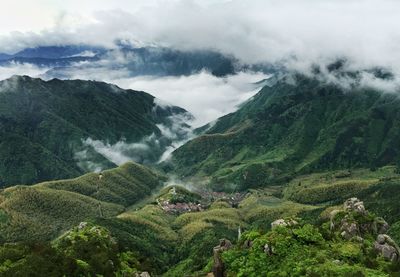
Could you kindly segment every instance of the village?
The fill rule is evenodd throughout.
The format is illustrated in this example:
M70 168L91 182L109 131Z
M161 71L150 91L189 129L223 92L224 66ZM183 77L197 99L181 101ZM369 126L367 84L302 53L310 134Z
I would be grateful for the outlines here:
M232 193L222 192L218 192L206 190L202 190L196 193L191 192L182 187L178 186L174 186L164 189L164 194L160 195L156 200L158 205L165 211L172 214L180 214L190 212L199 212L207 209L209 205L213 202L218 201L222 201L227 203L233 207L237 207L242 200L246 197L247 193L245 192L238 192Z

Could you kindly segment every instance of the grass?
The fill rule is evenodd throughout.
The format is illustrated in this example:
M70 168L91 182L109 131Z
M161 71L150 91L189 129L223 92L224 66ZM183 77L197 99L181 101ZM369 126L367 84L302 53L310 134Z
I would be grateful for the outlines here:
M229 230L236 230L239 226L243 227L248 226L241 217L240 213L237 209L231 208L220 208L216 209L212 209L201 212L191 213L182 214L175 220L174 225L178 227L180 236L185 240L190 240L198 234L202 233L206 229L212 229L215 225L219 225Z
M165 179L165 177L151 170L144 166L130 162L132 163L127 163L115 169L102 171L103 176L100 181L98 173L90 173L74 179L48 182L39 184L36 186L60 190L64 190L79 193L99 200L118 204L126 207L131 205L140 200L145 196L151 194L151 191L162 184ZM99 186L99 192L97 192L97 186Z
M321 173L317 173L296 177L286 186L283 192L284 198L301 203L314 204L318 204L333 201L338 201L358 194L372 186L389 179L391 180L400 178L399 174L395 173L395 167L391 166L386 166L373 171L366 169L346 170L330 171Z
M272 196L251 195L242 201L239 207L241 211L246 222L251 223L252 228L259 229L264 231L269 229L271 223L275 220L280 218L291 217L295 217L301 213L306 211L310 211L318 208L317 207L309 205L300 204L292 201L289 201Z
M63 232L82 221L93 219L100 216L99 205L100 202L103 217L114 217L123 212L127 207L148 196L161 184L165 177L141 165L133 163L127 163L117 168L104 171L101 182L97 174L91 173L74 179L46 182L31 186L16 186L5 189L0 193L0 229L4 241L39 240L51 240ZM97 192L97 186L100 181L99 192ZM144 214L139 215L145 220Z
M0 225L1 232L5 241L44 241L54 238L80 222L92 218L99 216L98 201L92 198L72 192L42 188L19 186L20 187L10 188L3 192L6 196L0 205L1 211L7 216L7 220ZM101 202L102 213L107 217L114 216L123 211L123 207L119 205L111 203Z

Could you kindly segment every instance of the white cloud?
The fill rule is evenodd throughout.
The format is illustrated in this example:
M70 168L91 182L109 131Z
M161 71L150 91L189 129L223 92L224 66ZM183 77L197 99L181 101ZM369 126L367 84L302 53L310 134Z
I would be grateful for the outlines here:
M372 65L389 66L400 72L400 34L397 29L400 24L400 2L395 0L276 0L189 1L177 0L129 1L125 0L115 1L65 1L56 6L50 1L41 0L37 5L51 10L50 14L55 16L53 24L44 24L39 32L34 23L31 32L14 33L0 38L0 51L42 44L79 43L100 44L113 47L115 38L139 44L159 44L181 49L211 48L234 54L245 62L269 61L267 62L286 61L289 65L298 66L305 63L330 61L338 57L348 57L359 67ZM33 9L33 15L29 18L34 21L49 17L47 13L41 14ZM11 14L18 13L17 5L7 4ZM18 8L31 2L19 0ZM13 21L10 17L7 21Z
M49 68L43 67L38 67L38 66L27 63L20 63L12 62L8 64L3 66L0 66L0 80L3 80L8 78L14 75L27 75L33 77L38 77L46 72Z
M88 138L82 142L85 144L83 145L93 147L94 150L103 156L116 165L120 165L133 160L137 162L142 161L136 156L140 153L146 152L150 150L150 146L146 143L154 139L154 135L145 138L141 141L136 143L128 143L123 140L116 143L112 144L98 140L94 140L90 138ZM79 159L80 152L78 152L77 160Z
M237 106L255 94L261 87L253 84L270 76L261 73L247 72L241 72L235 75L219 78L205 71L188 76L170 76L164 77L142 76L131 78L127 76L124 69L120 71L116 70L110 71L103 68L94 68L89 70L71 71L70 78L91 79L104 81L114 83L123 88L128 89L141 90L149 93L158 98L157 103L164 105L168 103L184 108L193 114L195 118L194 126L200 126L216 119L221 116L236 110Z

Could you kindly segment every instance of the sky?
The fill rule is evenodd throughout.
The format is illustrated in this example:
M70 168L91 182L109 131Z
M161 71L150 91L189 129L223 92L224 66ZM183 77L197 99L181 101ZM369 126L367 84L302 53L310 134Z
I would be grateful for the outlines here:
M396 0L233 0L134 0L70 0L66 1L46 0L2 0L2 13L0 19L0 52L10 52L29 46L48 44L82 43L102 45L112 47L117 39L127 41L135 45L162 45L182 49L209 48L232 54L247 62L285 62L294 67L300 68L312 62L329 62L340 57L348 57L356 67L379 65L394 67L399 71L400 49L400 16L400 1Z

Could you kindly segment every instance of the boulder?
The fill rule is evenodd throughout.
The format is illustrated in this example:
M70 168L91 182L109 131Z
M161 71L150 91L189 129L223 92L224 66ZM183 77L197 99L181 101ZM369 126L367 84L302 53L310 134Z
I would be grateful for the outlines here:
M213 273L215 277L224 277L225 275L225 270L221 255L223 252L232 248L232 244L229 240L225 239L221 239L219 245L213 248L213 258L214 262L213 269Z
M344 202L344 210L350 212L356 212L362 214L366 214L366 211L363 202L358 199L359 198L353 197Z
M356 236L359 236L360 232L358 224L355 222L349 222L346 218L342 220L341 229L340 227L341 235L342 237L348 240Z
M400 251L399 247L394 241L391 237L385 234L379 234L377 237L376 241L374 242L374 246L375 250L379 253L386 259L392 262L400 262Z
M383 218L374 216L367 211L364 206L363 202L357 198L353 197L345 201L343 205L343 210L334 210L330 212L330 231L339 231L340 234L344 239L349 240L362 241L365 234L370 234L375 235L380 234L384 234L389 230L389 225Z
M271 223L271 229L273 229L279 226L285 227L289 227L293 226L298 225L298 222L296 220L292 219L277 219Z
M274 248L268 244L265 244L264 247L264 253L265 253L270 256L273 254L274 254Z

